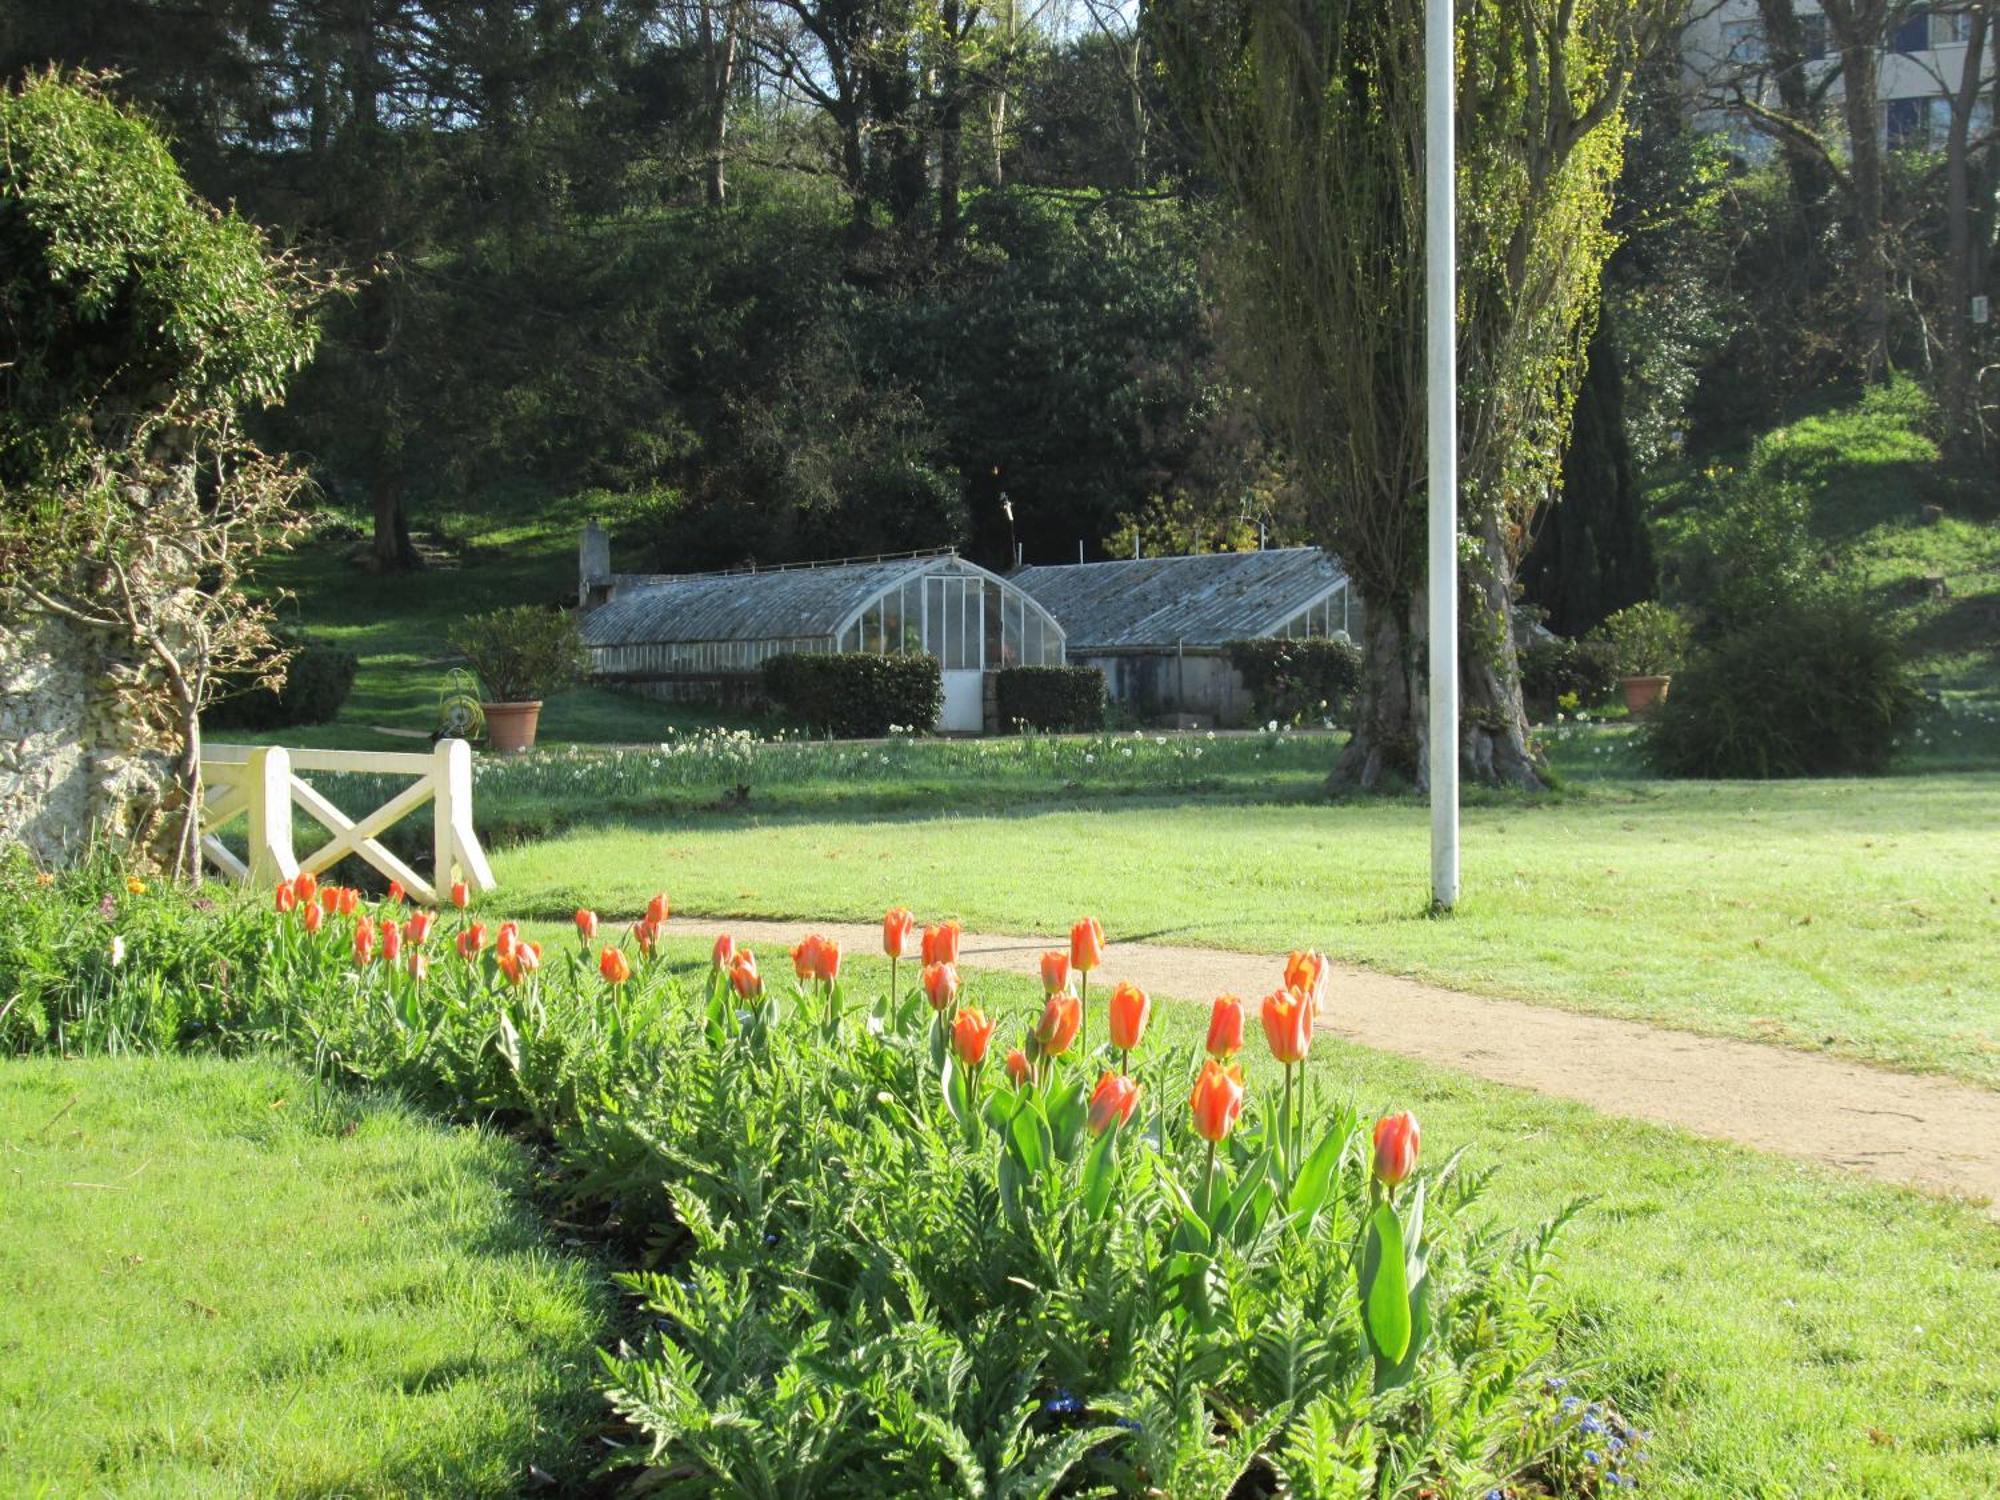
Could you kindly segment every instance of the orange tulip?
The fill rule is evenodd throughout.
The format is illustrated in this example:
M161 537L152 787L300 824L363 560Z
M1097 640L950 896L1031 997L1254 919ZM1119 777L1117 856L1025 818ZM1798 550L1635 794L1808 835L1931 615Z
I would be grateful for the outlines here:
M276 888L274 902L276 913L283 914L292 912L298 903L294 888L289 884L281 884Z
M1077 997L1061 992L1049 997L1035 1031L1035 1040L1042 1056L1058 1056L1066 1052L1075 1040L1081 1025L1081 1003Z
M1101 1134L1116 1124L1123 1124L1133 1113L1140 1091L1138 1083L1128 1076L1107 1071L1102 1074L1089 1102L1089 1128L1093 1134Z
M391 879L387 890L386 899L390 904L401 905L406 901L406 891L400 881Z
M642 955L648 959L653 958L658 937L658 929L649 917L632 925L631 933Z
M402 930L394 920L384 919L380 925L381 953L384 964L393 964L398 961L401 951Z
M1109 1002L1109 1029L1111 1044L1122 1052L1127 1052L1140 1046L1150 1015L1150 998L1142 988L1128 982L1121 982L1115 988Z
M1102 926L1095 917L1083 917L1072 926L1070 944L1070 961L1073 968L1088 974L1102 963L1105 942Z
M815 978L819 967L818 950L822 939L817 935L807 935L790 950L796 979L803 983Z
M967 1068L978 1068L985 1059L996 1024L977 1008L969 1006L958 1011L952 1023L952 1044L959 1061Z
M359 891L353 888L341 887L338 904L338 913L343 916L350 916L354 915L359 905Z
M579 908L574 915L574 922L581 941L587 945L596 939L601 924L596 911Z
M954 964L937 962L928 965L923 969L921 979L924 992L935 1010L942 1011L954 1004L959 988L959 977Z
M428 975L430 961L427 954L420 949L413 949L408 956L407 968L412 980L420 982Z
M606 982L614 986L623 984L631 978L631 966L622 949L611 945L605 945L601 950L599 962L600 973Z
M1019 1047L1010 1050L1005 1060L1005 1068L1012 1083L1018 1086L1026 1082L1031 1074L1031 1065L1025 1052Z
M831 985L837 980L842 957L840 944L836 940L819 937L814 955L814 978Z
M725 931L717 936L712 949L712 967L719 971L727 970L731 965L735 955L734 939Z
M1043 953L1040 960L1041 977L1046 996L1068 989L1070 981L1070 959L1068 954L1060 950L1050 950Z
M735 992L741 999L754 999L761 996L763 987L753 951L747 948L736 950L730 966L730 981Z
M1418 1158L1420 1132L1416 1117L1407 1111L1378 1119L1373 1131L1374 1175L1385 1187L1393 1188L1407 1178L1414 1169Z
M453 883L450 889L450 898L454 906L460 909L464 909L469 906L470 896L469 888L466 882L461 880Z
M1329 960L1315 949L1289 953L1285 967L1285 987L1299 992L1306 998L1315 1020L1324 1005L1330 983L1331 973Z
M511 984L518 985L537 972L541 964L541 945L533 942L519 942L509 957L498 961L498 966Z
M910 957L916 925L914 914L907 908L896 907L886 912L883 921L883 951L885 956L898 960Z
M1244 1089L1241 1066L1235 1065L1225 1066L1212 1058L1205 1060L1195 1083L1190 1100L1194 1127L1198 1135L1212 1143L1218 1143L1229 1135L1242 1111L1244 1100Z
M405 935L412 946L421 946L427 939L429 931L434 919L429 911L420 909L412 913L406 924Z
M340 908L342 893L340 887L328 885L319 889L319 902L326 915L335 915Z
M353 959L356 967L365 967L373 961L375 935L370 923L365 919L356 924L353 935Z
M925 967L935 964L956 965L963 929L958 921L948 921L925 929L923 936L921 956Z
M1243 1001L1232 993L1217 997L1213 1004L1205 1050L1213 1057L1226 1060L1242 1048L1245 1028L1245 1009Z
M666 893L658 893L650 900L646 909L646 919L656 927L663 927L670 915L670 905Z
M459 956L468 961L475 959L485 945L486 931L484 924L473 923L463 930L456 939L456 945Z
M1279 1063L1289 1066L1303 1061L1309 1052L1312 1035L1313 1013L1310 1002L1296 990L1275 991L1263 1001L1261 1015L1264 1031L1273 1056Z
M293 878L292 886L296 900L301 904L314 900L318 882L315 876L308 872L302 872Z
M501 923L495 938L494 955L496 962L505 962L513 957L519 945L518 925L513 920Z
M324 919L323 907L315 902L301 908L301 918L304 929L309 933L316 933L321 929Z

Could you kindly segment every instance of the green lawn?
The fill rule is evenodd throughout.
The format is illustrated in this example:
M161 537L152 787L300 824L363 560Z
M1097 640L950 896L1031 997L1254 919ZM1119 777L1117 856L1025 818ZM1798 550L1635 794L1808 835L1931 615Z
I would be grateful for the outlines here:
M127 1058L95 1061L5 1060L0 1073L0 1467L8 1496L502 1496L528 1488L533 1465L571 1483L586 1473L601 1407L590 1394L595 1344L606 1336L612 1299L587 1261L557 1252L522 1197L530 1182L523 1153L490 1133L440 1127L384 1100L322 1095L297 1070L257 1060Z
M1464 811L1464 901L1450 920L1427 919L1427 812L1416 802L1229 804L1189 798L1069 807L1023 798L1016 810L961 816L710 815L590 826L499 853L495 867L508 909L556 917L582 903L628 913L661 887L688 913L867 920L900 902L997 930L1045 930L1095 911L1115 936L1272 950L1313 943L1342 958L1471 989L1858 1056L2000 1084L2000 775L1939 775L1858 781L1696 784L1606 780L1546 803L1495 798Z

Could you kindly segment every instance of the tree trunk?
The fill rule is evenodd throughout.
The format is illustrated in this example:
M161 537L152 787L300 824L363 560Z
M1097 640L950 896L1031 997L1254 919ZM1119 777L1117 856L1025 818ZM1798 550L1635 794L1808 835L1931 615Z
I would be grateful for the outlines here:
M1805 32L1792 0L1756 0L1769 61L1782 112L1803 126L1817 131L1819 122L1805 55ZM1824 160L1804 142L1779 132L1776 139L1784 159L1802 234L1802 242L1809 252L1815 247L1819 207L1830 184Z
M1424 792L1429 788L1428 653L1427 600L1422 593L1380 608L1370 599L1364 614L1363 657L1353 733L1328 781L1332 792L1391 790L1402 783ZM1544 763L1532 747L1512 638L1511 571L1495 530L1484 545L1488 575L1484 582L1462 579L1459 661L1459 762L1462 779L1472 783L1539 791L1547 786ZM1490 626L1499 625L1497 655Z
M1883 0L1826 0L1825 12L1842 54L1843 105L1852 160L1853 218L1859 273L1856 361L1866 378L1877 379L1887 375L1890 277L1884 209L1882 110L1877 98L1879 51L1883 44L1886 15Z
M1975 287L1975 258L1969 137L1972 113L1978 98L1981 63L1987 38L1989 13L1982 7L1973 11L1962 76L1954 97L1946 151L1947 181L1946 305L1942 322L1944 353L1942 391L1949 446L1964 456L1976 455L1980 446L1973 380L1970 306Z
M960 233L964 102L961 39L962 10L960 0L944 0L941 9L945 50L940 76L940 91L938 155L938 218L937 237L940 248L948 252L955 247Z
M388 572L408 570L422 566L422 559L415 549L410 535L406 510L402 502L402 481L385 456L383 465L373 477L371 488L371 506L373 517L372 561L377 571Z
M734 85L737 61L739 28L739 7L735 0L727 0L719 38L714 33L713 7L704 4L702 14L703 39L709 61L707 139L707 170L706 197L711 206L721 207L727 196L726 156L729 100Z

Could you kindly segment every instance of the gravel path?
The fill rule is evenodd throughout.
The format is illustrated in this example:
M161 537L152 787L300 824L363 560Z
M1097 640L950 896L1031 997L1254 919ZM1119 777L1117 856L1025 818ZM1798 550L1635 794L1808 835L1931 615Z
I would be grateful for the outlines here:
M2000 1094L1944 1078L1907 1075L1831 1057L1464 993L1356 968L1337 967L1323 1030L1358 1043L1580 1103L1610 1114L1664 1124L1901 1184L1978 1200L2000 1221ZM1217 993L1235 992L1254 1002L1275 986L1280 966L1271 956L1201 948L1113 942L1100 976L1137 982L1156 996L1205 1003ZM723 928L758 948L788 947L808 929L824 932L855 954L879 954L880 928L870 925L675 917L675 933L706 936ZM1036 975L1040 952L1067 939L967 933L961 945L960 965Z

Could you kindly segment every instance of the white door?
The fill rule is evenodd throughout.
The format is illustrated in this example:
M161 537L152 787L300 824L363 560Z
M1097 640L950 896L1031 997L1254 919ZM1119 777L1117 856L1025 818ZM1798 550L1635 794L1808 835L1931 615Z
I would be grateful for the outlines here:
M983 729L983 674L976 670L947 670L942 672L943 690L943 707L938 727L945 731L977 733Z
M955 576L935 576L925 579L925 647L940 663L944 701L938 728L947 732L980 732L983 728L983 682L984 602L980 579Z

